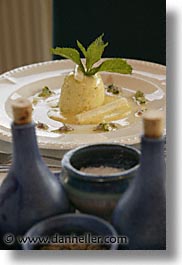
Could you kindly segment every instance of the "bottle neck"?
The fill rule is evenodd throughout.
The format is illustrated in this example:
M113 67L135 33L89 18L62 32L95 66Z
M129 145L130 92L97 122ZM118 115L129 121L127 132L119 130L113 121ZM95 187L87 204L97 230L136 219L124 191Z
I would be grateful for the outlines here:
M150 190L152 189L150 188L155 188L157 192L157 188L161 189L161 185L164 186L165 184L165 167L164 148L164 144L165 142L163 137L157 139L153 139L142 136L141 141L141 150L142 154L141 155L140 168L139 173L137 177L137 181L141 183L140 184L141 189Z
M32 167L36 160L40 160L41 158L39 150L35 133L35 127L34 123L30 123L23 125L17 125L13 123L12 122L11 129L12 127L13 147L13 165L17 170L21 170L23 165L23 167Z
M141 158L143 161L143 159L148 162L153 162L164 160L164 144L165 142L164 137L158 138L150 138L143 136L142 135L141 142L141 146L142 154Z

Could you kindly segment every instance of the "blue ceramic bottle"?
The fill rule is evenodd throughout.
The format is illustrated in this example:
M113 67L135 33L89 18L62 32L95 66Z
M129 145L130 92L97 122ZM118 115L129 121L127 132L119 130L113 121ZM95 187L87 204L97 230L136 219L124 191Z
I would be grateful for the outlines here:
M113 214L113 223L119 235L127 235L129 242L127 249L137 249L144 250L148 249L153 250L161 250L166 248L166 210L165 187L165 171L164 148L164 139L161 134L163 130L161 125L162 119L159 114L153 113L148 113L144 119L144 123L145 133L141 140L141 149L142 153L141 158L141 165L138 174L132 183L129 189L119 202Z
M19 99L14 105L14 121L12 124L13 148L13 160L11 168L0 189L0 225L1 237L6 233L11 233L15 235L22 235L32 226L38 222L48 217L63 213L69 212L70 206L62 186L45 164L40 155L35 134L35 127L31 120L31 114L32 108L30 102L24 99Z

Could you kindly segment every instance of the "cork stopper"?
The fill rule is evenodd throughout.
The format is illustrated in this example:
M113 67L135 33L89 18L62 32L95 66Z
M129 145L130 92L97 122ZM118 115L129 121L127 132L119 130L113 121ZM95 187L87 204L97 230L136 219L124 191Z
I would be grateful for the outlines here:
M147 111L143 117L144 133L145 137L154 138L160 138L163 134L164 124L164 116L163 112L159 111L152 110L152 111Z
M13 113L14 123L17 124L21 125L29 123L32 121L32 107L31 103L28 99L24 98L20 98L14 101L13 101L12 105L12 109Z

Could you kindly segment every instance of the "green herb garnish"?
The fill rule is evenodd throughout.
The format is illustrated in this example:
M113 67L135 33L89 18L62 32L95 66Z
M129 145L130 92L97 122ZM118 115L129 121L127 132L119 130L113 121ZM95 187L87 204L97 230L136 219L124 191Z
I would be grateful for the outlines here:
M118 127L115 123L111 123L103 122L99 124L94 128L94 131L101 131L102 133L102 131L106 132L111 131L118 129Z
M44 88L43 86L41 93L38 94L39 97L48 97L52 95L53 93L46 85Z
M50 131L52 132L57 133L66 133L74 130L72 127L65 124L59 128L55 130Z
M141 104L145 104L146 103L146 99L144 93L141 91L137 91L134 96L134 100L138 102L137 103Z
M113 84L111 84L107 86L107 92L114 94L119 94L121 92L119 88Z
M94 67L94 64L98 62L101 58L105 48L108 44L108 42L104 43L102 39L104 35L103 33L101 36L100 36L94 41L89 45L87 49L77 40L77 45L80 50L84 56L86 60L86 62L84 66L81 60L80 55L80 54L76 49L72 48L59 48L61 47L52 48L51 51L52 54L59 55L65 58L70 59L78 65L80 70L86 75L89 76L96 74L98 72L106 71L107 72L115 72L123 74L131 74L132 70L132 67L124 60L120 58L115 58L106 60L96 67Z

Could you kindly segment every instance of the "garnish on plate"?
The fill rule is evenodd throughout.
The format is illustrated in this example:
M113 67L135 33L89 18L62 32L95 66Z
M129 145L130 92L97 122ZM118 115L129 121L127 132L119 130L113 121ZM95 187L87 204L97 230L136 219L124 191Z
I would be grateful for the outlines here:
M102 132L114 131L118 129L118 128L117 124L110 122L111 123L107 122L103 122L99 124L92 130L100 132L104 131Z
M134 98L135 101L139 104L145 104L146 103L146 99L144 93L141 91L140 90L136 91L136 92L133 98Z
M47 124L39 122L37 122L36 125L37 128L40 129L47 130L49 127Z
M101 58L103 53L106 46L108 46L108 42L104 43L102 39L104 35L105 34L102 34L94 41L89 45L87 49L83 46L81 42L77 40L77 45L80 50L84 56L86 60L85 66L81 60L79 51L73 48L59 48L61 47L52 48L51 51L52 54L59 55L65 58L70 59L78 65L80 70L86 75L89 76L94 75L98 72L106 71L109 72L115 72L125 74L131 74L132 70L132 68L126 61L126 60L119 58L115 58L106 60L96 67L94 67L94 64L98 62Z
M52 95L54 93L46 86L45 85L42 89L42 90L38 95L38 97L42 97L46 98Z
M106 88L107 92L111 93L115 95L117 95L121 93L121 89L117 87L117 86L113 84L109 84Z
M120 118L122 114L124 116L131 112L131 108L129 104L128 103L127 99L123 97L120 97L115 100L96 108L88 111L86 111L75 116L78 123L79 124L96 124L106 120L106 118L108 122L108 117L111 116L113 121L115 119L117 119L118 115L119 115Z
M57 133L66 133L70 132L74 130L75 129L70 126L65 124L62 124L64 125L59 128L55 130L50 131L52 132Z

